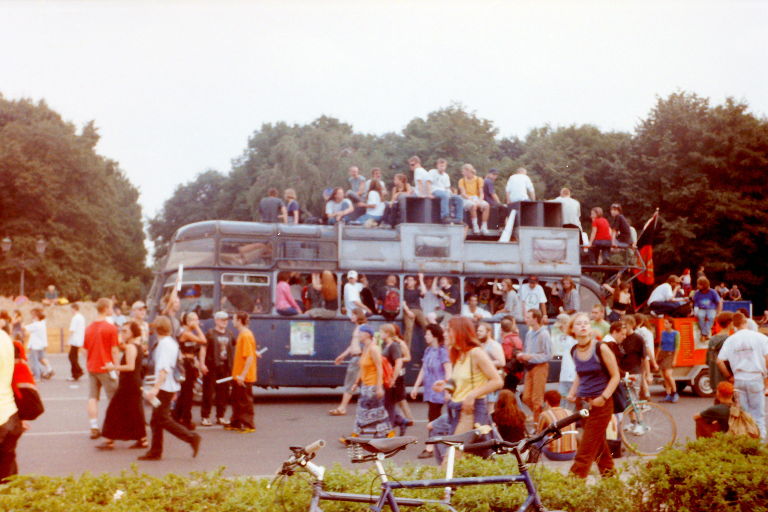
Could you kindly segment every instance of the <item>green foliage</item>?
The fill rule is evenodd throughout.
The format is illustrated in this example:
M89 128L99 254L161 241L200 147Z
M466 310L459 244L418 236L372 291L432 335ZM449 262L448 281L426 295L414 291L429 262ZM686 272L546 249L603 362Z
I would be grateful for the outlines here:
M35 104L28 100L8 101L0 96L0 189L0 217L3 227L2 235L13 238L13 247L9 256L0 261L0 270L6 277L0 284L0 294L17 294L19 267L13 260L28 260L26 294L39 298L45 286L54 282L64 296L76 299L116 293L129 300L139 297L142 285L149 277L145 264L146 252L137 190L127 179L116 163L97 154L94 149L99 138L94 123L88 123L78 135L73 124L65 122L43 102ZM34 243L38 237L46 238L48 246L43 258L35 258Z
M591 483L541 467L532 468L532 475L546 508L580 512L608 512L676 510L684 512L701 512L725 510L764 512L768 509L768 448L758 440L725 435L691 442L685 447L666 450L653 460L644 459L630 466L625 474ZM264 511L299 511L307 509L311 494L310 480L306 473L300 472L268 490L266 480L223 477L223 470L207 473L193 473L186 477L171 475L160 478L139 474L134 466L130 471L117 475L86 473L79 477L56 478L35 476L16 476L9 485L0 488L0 510L11 512L33 511L66 512L161 510L168 512L206 511L229 512ZM456 509L462 511L485 511L516 510L527 496L522 484L460 486L451 500ZM330 491L369 494L378 492L380 482L372 471L350 472L336 465L326 472L326 489ZM510 456L488 460L468 456L458 461L455 477L489 475L517 474L517 465ZM441 478L439 467L408 465L401 468L387 463L387 475L394 481ZM368 510L367 505L324 501L321 507L331 512ZM436 499L442 498L443 489L398 490L396 495ZM435 507L424 507L418 510L443 510Z

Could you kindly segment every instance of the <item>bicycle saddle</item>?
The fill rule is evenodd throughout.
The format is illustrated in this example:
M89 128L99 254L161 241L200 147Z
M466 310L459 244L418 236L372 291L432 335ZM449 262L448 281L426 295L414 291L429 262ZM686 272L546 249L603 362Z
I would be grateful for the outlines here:
M355 444L359 445L364 449L372 453L380 453L389 454L400 450L410 444L416 443L417 439L412 436L402 436L404 437L381 438L372 439L360 438L348 438L347 441L350 444Z
M438 444L440 443L448 445L458 445L474 441L478 433L474 430L470 430L470 431L460 434L444 436L437 436L426 439L425 444Z

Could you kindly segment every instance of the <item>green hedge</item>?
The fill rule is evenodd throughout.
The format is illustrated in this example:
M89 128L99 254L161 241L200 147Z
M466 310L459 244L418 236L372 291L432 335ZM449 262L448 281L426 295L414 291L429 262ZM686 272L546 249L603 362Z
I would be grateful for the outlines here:
M768 511L768 450L760 441L722 436L712 439L695 441L683 448L669 449L653 460L641 460L617 477L599 480L593 484L536 466L533 473L546 507L574 512L645 511L673 510L694 512L732 510L756 512ZM51 512L122 512L149 511L182 512L213 511L219 512L302 511L307 509L311 490L307 478L300 473L268 491L266 481L243 478L224 478L221 471L191 474L187 476L170 475L160 478L138 473L135 467L119 475L94 475L87 473L77 477L58 478L22 475L0 489L0 510L10 512L30 511ZM458 510L483 512L515 509L524 499L524 487L520 485L488 485L458 488L453 501ZM366 493L377 490L378 484L371 472L350 472L334 465L325 476L328 490ZM506 456L492 461L469 457L458 462L456 476L516 473L516 464ZM439 478L439 469L431 466L399 466L389 465L388 470L393 479ZM367 506L323 501L324 511L367 510ZM440 498L441 489L398 491L401 495Z

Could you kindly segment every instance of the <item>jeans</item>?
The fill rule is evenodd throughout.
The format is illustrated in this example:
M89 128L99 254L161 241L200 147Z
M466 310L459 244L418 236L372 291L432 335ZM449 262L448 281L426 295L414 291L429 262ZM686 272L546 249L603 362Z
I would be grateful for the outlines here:
M461 413L462 402L447 401L446 413L439 417L433 424L432 436L452 435L457 427ZM474 422L483 425L491 425L491 419L488 413L487 403L484 397L475 400L474 407ZM441 464L447 448L444 444L436 444L434 450L437 462Z
M451 209L451 206L453 206L454 213L453 217L457 219L461 219L463 212L463 199L458 195L453 194L449 191L441 190L435 190L432 194L440 200L440 213L441 221L451 217L450 213Z
M355 223L362 224L369 220L373 220L377 222L381 221L382 217L383 216L377 216L369 214L368 215L367 213L362 215L355 220Z
M281 309L277 309L277 313L283 316L292 316L297 315L300 313L296 309L292 307L288 307L288 308Z
M716 317L717 309L701 309L701 308L697 310L696 314L701 332L701 334L708 337L711 336L711 331L714 321Z
M612 242L611 240L595 240L592 244L591 250L595 265L596 264L602 264L606 265L609 264L610 253ZM602 260L599 258L602 254Z
M760 435L762 439L766 439L764 382L762 378L746 380L736 377L734 381L734 388L738 393L738 400L743 409L752 416L760 431Z
M230 382L225 382L218 384L215 381L232 375L230 370L227 365L218 367L209 367L209 371L203 378L203 393L201 411L201 418L209 418L215 397L216 415L216 419L223 419L225 416L230 394Z
M45 369L41 363L41 360L44 359L44 349L29 349L29 362L32 373L36 382L40 381Z

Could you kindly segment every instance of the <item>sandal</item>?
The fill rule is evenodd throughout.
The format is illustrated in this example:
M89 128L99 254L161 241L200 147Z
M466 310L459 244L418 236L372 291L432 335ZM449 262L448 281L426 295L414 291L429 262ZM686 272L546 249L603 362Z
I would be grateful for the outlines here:
M329 415L336 416L342 416L346 415L346 411L341 411L340 409L336 408L329 411Z
M422 459L432 458L434 456L434 452L426 449L424 449L417 457L417 458Z
M103 443L96 445L96 448L100 450L114 450L115 446L113 441L108 441Z
M147 439L146 438L144 439L138 440L133 444L128 447L131 449L139 449L148 448L149 446Z

